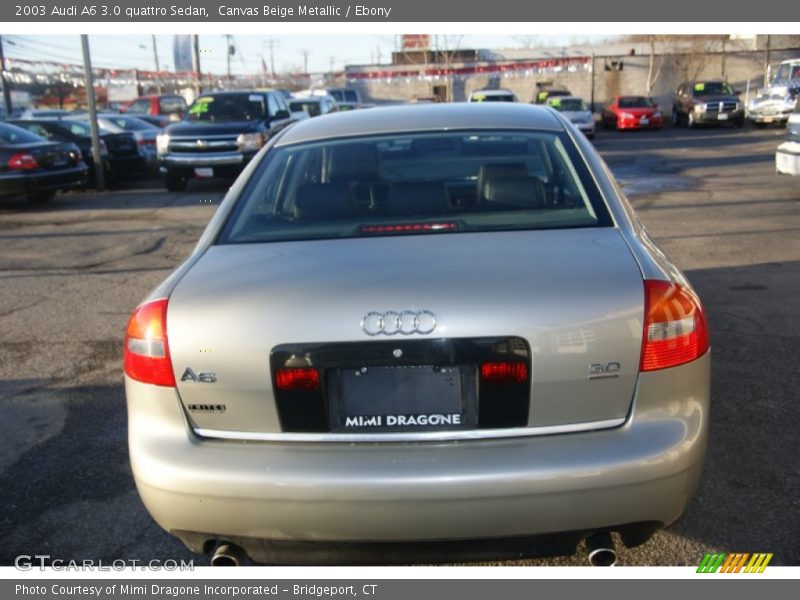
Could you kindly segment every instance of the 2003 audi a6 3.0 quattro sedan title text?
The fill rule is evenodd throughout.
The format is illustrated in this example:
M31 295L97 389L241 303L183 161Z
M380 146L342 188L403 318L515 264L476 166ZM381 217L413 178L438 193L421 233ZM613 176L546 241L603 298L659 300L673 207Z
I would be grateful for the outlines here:
M523 105L464 104L380 108L325 116L301 122L275 135L232 187L189 259L148 296L130 318L124 343L130 455L138 491L155 521L198 553L218 548L213 563L238 562L241 556L272 563L364 563L573 553L584 538L602 560L610 560L609 532L618 532L626 546L638 545L682 515L696 488L706 447L709 409L709 341L703 309L687 280L652 243L601 160L582 134L553 109Z

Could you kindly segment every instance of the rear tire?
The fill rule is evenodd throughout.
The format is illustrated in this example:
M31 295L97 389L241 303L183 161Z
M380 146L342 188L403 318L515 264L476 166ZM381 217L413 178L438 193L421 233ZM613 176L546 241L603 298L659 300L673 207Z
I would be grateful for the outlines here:
M174 175L170 174L164 175L164 182L166 187L168 191L173 192L180 192L185 190L188 184L188 178Z
M52 200L55 196L57 192L56 190L45 191L35 192L28 195L27 198L31 203L38 204L43 204L48 202Z

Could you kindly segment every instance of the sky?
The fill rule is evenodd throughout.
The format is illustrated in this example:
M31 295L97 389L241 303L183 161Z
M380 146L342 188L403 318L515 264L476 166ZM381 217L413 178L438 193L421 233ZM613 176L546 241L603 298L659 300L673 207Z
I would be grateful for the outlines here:
M400 37L395 35L344 35L340 36L298 35L268 36L236 35L232 37L237 50L231 61L232 73L260 73L262 57L270 70L270 43L277 73L303 71L305 55L309 73L343 69L346 64L388 63ZM117 35L90 35L89 40L93 66L103 68L154 70L153 35ZM2 35L5 57L81 64L82 59L79 35ZM573 36L448 35L438 37L439 47L482 48L520 48L533 43L537 46L557 46L591 41L602 36ZM202 70L222 74L226 72L226 35L199 35ZM174 69L172 35L156 35L155 39L161 70Z

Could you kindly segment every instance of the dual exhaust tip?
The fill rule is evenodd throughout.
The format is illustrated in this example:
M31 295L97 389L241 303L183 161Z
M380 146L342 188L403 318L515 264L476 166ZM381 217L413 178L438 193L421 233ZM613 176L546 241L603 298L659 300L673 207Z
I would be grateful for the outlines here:
M613 540L609 532L599 532L586 538L586 544L590 566L605 567L616 565L617 555ZM242 548L233 543L221 541L217 543L210 562L212 566L221 566L236 567L246 563L247 556Z
M243 549L235 544L221 541L217 543L211 558L211 566L218 566L237 567L243 565L247 559L247 556Z
M586 538L586 543L589 565L598 567L608 567L616 565L617 557L614 542L609 532L600 532L592 535Z

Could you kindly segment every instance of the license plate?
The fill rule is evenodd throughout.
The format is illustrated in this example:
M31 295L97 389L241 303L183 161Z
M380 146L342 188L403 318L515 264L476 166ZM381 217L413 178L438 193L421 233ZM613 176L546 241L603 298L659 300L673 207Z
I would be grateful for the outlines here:
M475 368L460 366L437 367L431 366L388 366L339 369L331 380L331 431L351 433L427 431L456 430L476 427Z
M729 115L723 113L718 115L718 120L727 120L729 117Z
M196 177L201 178L212 178L214 175L213 168L195 168L194 171Z
M771 117L764 117L763 122L766 123L771 123L773 122L773 118Z
M640 120L640 124L642 125L646 125L650 122L648 118L641 118Z

